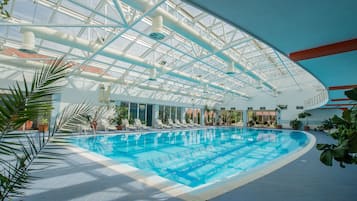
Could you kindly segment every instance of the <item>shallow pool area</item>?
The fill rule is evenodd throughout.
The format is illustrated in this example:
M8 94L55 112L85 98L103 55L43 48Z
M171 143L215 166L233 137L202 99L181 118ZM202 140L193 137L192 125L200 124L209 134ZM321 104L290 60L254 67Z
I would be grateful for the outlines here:
M104 156L118 162L130 165L146 172L153 173L172 181L191 187L198 187L224 180L230 177L251 172L266 165L273 163L279 158L287 155L303 148L309 143L309 138L305 133L296 131L282 130L250 129L240 128L203 128L205 129L165 131L147 133L119 134L73 137L70 141L79 147Z

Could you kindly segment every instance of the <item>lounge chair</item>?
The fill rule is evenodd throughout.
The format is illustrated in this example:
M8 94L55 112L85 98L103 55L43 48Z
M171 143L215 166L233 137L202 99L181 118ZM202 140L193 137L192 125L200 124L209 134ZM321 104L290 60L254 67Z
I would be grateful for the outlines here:
M156 119L156 122L157 128L162 128L160 129L165 128L173 128L170 126L165 124L164 125L160 119Z
M187 123L185 119L182 120L182 125L186 126L187 127L193 127L194 125Z
M181 126L177 124L173 123L172 119L168 119L168 123L170 127L171 126L175 128L180 128Z
M175 119L175 123L180 126L186 128L189 126L186 124L181 123L178 119Z
M146 130L151 129L147 126L142 124L140 119L135 119L134 122L134 126L138 129L142 129Z
M194 121L190 119L189 122L191 125L196 126L201 126L199 124L192 122Z
M123 126L125 130L137 130L135 129L137 128L132 125L130 125L127 119L123 119L122 122Z
M101 121L100 119L100 124L105 131L110 131L117 130L116 126L115 125L111 125L109 122L109 121L102 119Z

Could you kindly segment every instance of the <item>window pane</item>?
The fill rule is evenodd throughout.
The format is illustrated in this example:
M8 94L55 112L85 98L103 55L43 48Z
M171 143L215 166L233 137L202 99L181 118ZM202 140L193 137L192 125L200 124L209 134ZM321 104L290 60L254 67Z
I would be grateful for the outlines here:
M159 119L163 121L164 119L164 106L160 105L159 108Z
M152 126L152 121L153 123L152 119L153 115L152 117L152 111L153 105L149 104L147 105L146 118L146 125L148 126Z
M171 119L174 121L176 118L176 107L171 107Z
M181 107L177 107L177 119L180 121L182 121L181 113L182 109Z
M145 116L146 112L146 104L140 104L139 107L139 118L142 124L146 124L146 117L145 119L146 115Z
M137 110L138 104L136 103L130 103L130 112L129 123L132 124L134 123L134 119L137 118Z
M170 118L170 106L165 106L164 121L164 123L168 123L168 119Z
M121 102L120 105L121 106L117 108L117 112L120 117L120 119L122 119L128 119L128 115L129 103L127 102ZM118 124L122 124L121 121L121 120L120 121L119 123L119 121L117 122Z

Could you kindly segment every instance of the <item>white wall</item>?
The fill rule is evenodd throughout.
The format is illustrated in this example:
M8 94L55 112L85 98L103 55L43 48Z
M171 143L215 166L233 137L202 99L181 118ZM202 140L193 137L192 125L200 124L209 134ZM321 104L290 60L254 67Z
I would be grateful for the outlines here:
M238 97L235 97L231 95L227 95L224 100L223 103L215 106L218 110L222 107L229 108L234 107L240 110L247 110L248 107L252 107L253 110L257 110L261 107L265 107L267 110L276 109L278 104L288 105L287 109L281 111L281 118L280 120L284 128L290 128L289 122L297 117L299 113L303 112L303 110L297 110L295 106L304 106L304 101L314 96L317 92L313 90L309 89L310 90L303 90L285 91L280 94L276 97L267 94L263 92L259 94L248 100L244 100Z

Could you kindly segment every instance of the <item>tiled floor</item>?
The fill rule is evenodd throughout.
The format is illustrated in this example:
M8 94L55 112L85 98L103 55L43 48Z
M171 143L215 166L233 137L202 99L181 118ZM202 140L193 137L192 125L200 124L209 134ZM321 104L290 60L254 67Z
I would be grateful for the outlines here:
M67 151L67 156L61 161L44 170L35 172L33 176L39 176L40 178L30 185L22 200L29 201L63 201L67 200L104 201L108 201L121 200L126 201L181 200L169 196L156 189L149 187L130 178L80 156ZM344 169L340 168L337 164L333 167L326 167L319 162L319 152L314 148L299 159L276 171L268 175L230 192L210 200L217 201L258 201L262 200L267 201L320 201L351 201L357 199L357 166L348 166ZM313 133L317 138L318 143L330 141L323 133Z
M222 195L211 200L214 201L350 201L357 200L357 165L352 166L350 165L343 169L336 163L331 167L324 166L319 160L319 152L314 148L309 151L309 152L290 164L268 175L228 193ZM324 134L319 132L311 132L316 138L318 143L332 142L331 139Z

